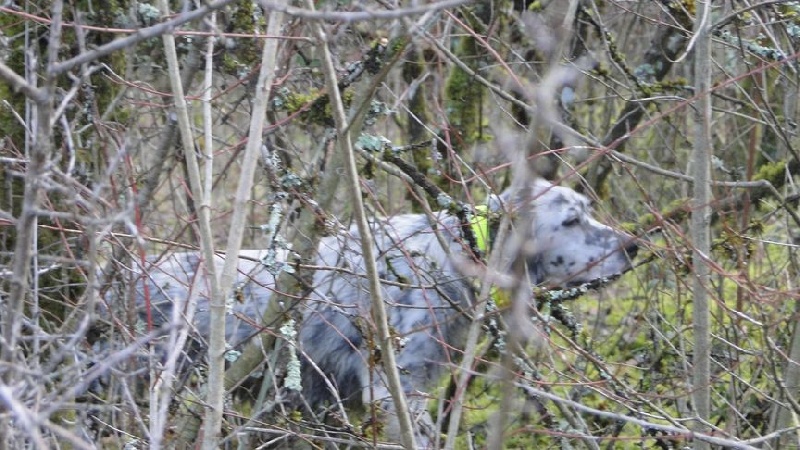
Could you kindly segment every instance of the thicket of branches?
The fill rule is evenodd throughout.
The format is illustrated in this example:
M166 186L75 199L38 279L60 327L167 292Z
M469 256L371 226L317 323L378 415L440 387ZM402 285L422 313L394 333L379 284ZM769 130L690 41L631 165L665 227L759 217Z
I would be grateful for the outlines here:
M595 198L597 216L636 235L643 248L636 269L608 287L566 303L539 300L531 312L537 344L504 358L488 342L470 355L471 367L452 367L455 380L466 369L476 374L455 403L446 379L433 395L432 412L452 448L627 448L679 448L697 441L732 448L790 448L799 445L800 329L798 318L797 203L800 1L572 1L306 2L288 5L280 1L146 2L21 1L0 7L0 448L188 447L200 443L206 448L284 444L382 446L379 420L368 412L322 423L283 406L284 361L294 345L285 330L308 283L317 241L339 224L350 225L361 201L370 216L441 209L442 193L469 207L509 184L512 176L542 176ZM137 305L130 287L145 259L191 249L209 261L217 251L236 254L243 247L292 253L282 272L272 308L255 321L265 327L257 342L230 347L214 331L188 370L160 354L153 344L181 349L190 331L158 330ZM225 322L235 267L208 267L212 324ZM708 297L708 374L698 374L695 297ZM694 146L706 146L710 156L710 200L696 202ZM695 221L708 208L709 250L703 250ZM706 18L709 65L695 64ZM348 152L354 152L357 179L345 171ZM460 420L447 424L457 404Z

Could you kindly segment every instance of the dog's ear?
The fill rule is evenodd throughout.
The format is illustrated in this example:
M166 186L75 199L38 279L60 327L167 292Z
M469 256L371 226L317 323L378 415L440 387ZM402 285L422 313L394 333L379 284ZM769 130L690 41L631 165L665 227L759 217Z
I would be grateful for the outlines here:
M546 277L545 268L543 258L539 255L534 255L526 258L526 263L528 267L528 272L531 279L531 284L536 285L544 282Z
M499 194L491 194L487 201L489 211L494 212L511 212L517 208L522 200L521 193L517 190L512 188L508 188L498 195Z
M499 212L503 210L505 205L509 205L511 193L507 190L499 195L493 194L490 195L487 201L488 210L492 212Z
M553 187L553 184L542 178L536 178L533 182L525 184L516 188L512 187L504 191L498 195L490 195L488 202L489 210L495 212L504 210L507 211L514 211L532 205L532 201L540 196Z

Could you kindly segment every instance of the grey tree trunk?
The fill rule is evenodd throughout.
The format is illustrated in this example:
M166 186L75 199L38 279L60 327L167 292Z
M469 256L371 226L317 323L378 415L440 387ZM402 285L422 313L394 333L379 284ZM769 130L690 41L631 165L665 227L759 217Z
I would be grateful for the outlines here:
M694 81L696 97L694 110L695 114L694 143L692 155L693 199L691 221L691 235L693 247L693 263L694 275L692 287L693 295L693 318L694 340L692 390L692 398L696 419L693 425L694 430L703 433L710 431L707 425L710 414L710 311L708 291L710 270L707 260L710 256L710 159L712 154L710 129L711 123L711 67L710 1L697 1L695 28ZM707 442L698 441L694 443L696 449L706 449L710 448Z

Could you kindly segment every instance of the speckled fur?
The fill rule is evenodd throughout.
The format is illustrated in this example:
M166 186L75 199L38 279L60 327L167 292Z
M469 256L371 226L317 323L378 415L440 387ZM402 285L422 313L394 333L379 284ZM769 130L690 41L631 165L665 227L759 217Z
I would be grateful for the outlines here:
M465 259L465 248L457 218L438 212L436 227L446 243L446 251L425 215L401 215L371 223L375 238L378 269L383 281L383 294L392 331L405 343L396 355L405 391L410 395L425 391L439 379L447 365L456 360L468 322L462 311L470 311L474 298L474 284L457 270L456 261ZM303 396L312 405L323 405L335 399L322 377L327 376L343 401L366 402L387 397L381 370L369 370L372 349L367 348L373 328L370 312L370 301L357 228L352 227L348 232L321 240L317 264L342 270L320 270L315 273L313 291L302 304L304 319L298 334L304 357L313 361L319 372L306 362L303 368ZM518 230L527 230L526 248L532 249L527 257L531 278L534 283L565 286L619 273L629 268L636 249L631 237L598 222L591 217L587 199L570 189L539 181L528 189L515 193L506 192L490 201L490 209L514 210L531 205L533 222L529 227L516 226ZM197 272L198 253L176 253L153 263L146 271L158 323L166 321L175 301L184 307L190 288L196 291L197 311L190 325L199 339L208 335L207 285ZM237 284L242 302L236 302L227 322L227 340L235 346L256 335L261 316L271 296L276 280L258 262L260 251L243 251Z

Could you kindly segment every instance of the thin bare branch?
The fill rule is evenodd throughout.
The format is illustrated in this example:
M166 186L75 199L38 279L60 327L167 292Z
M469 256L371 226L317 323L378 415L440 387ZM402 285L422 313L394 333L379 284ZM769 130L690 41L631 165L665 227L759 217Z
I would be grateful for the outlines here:
M414 426L398 370L392 336L390 331L382 293L382 288L376 264L375 245L366 215L362 199L358 171L350 134L358 131L350 127L344 110L335 69L330 52L327 34L321 24L315 24L314 30L321 44L323 53L322 62L335 122L338 134L337 139L339 150L344 156L348 190L351 196L354 216L359 232L366 272L369 284L373 318L377 327L377 334L382 358L381 362L388 382L388 387L394 403L392 414L396 414L399 422L402 443L406 449L417 449ZM313 2L309 1L308 8L314 8Z
M46 92L29 84L24 78L17 74L10 68L1 61L0 62L0 78L5 79L11 86L15 92L21 92L35 102L43 102L46 98Z
M291 6L284 3L279 3L268 1L261 1L267 10L280 11L288 15L314 21L331 21L354 22L373 20L391 20L415 15L419 15L435 11L454 8L474 2L474 0L442 0L442 1L416 6L379 11L377 10L351 12L329 11L318 11L311 9L304 9Z
M695 22L693 41L694 45L694 81L696 90L700 94L694 106L695 118L694 134L695 138L692 156L692 174L695 181L693 185L693 210L691 216L691 234L693 246L693 318L694 346L692 354L692 392L693 406L698 420L693 423L692 429L703 434L710 431L707 425L710 419L711 409L711 346L709 290L711 247L710 231L711 219L711 208L709 203L711 199L711 160L713 153L711 137L712 115L711 88L711 1L696 1L697 15ZM696 448L702 450L711 448L706 441L696 442Z
M193 200L200 206L196 209L199 232L201 253L205 262L205 270L208 276L211 298L212 324L209 351L209 388L207 394L206 426L203 443L206 448L216 448L222 420L223 408L223 391L222 374L224 370L224 360L225 292L221 288L214 259L214 244L210 221L211 198L204 191L195 149L184 90L181 79L174 37L166 30L162 37L168 65L168 70L178 124L185 157ZM168 15L170 11L167 0L161 0L160 7L162 14ZM161 435L155 433L151 437L157 449L160 443ZM212 327L219 324L213 321L219 316L223 317L221 330ZM157 419L152 426L160 426L161 422Z

